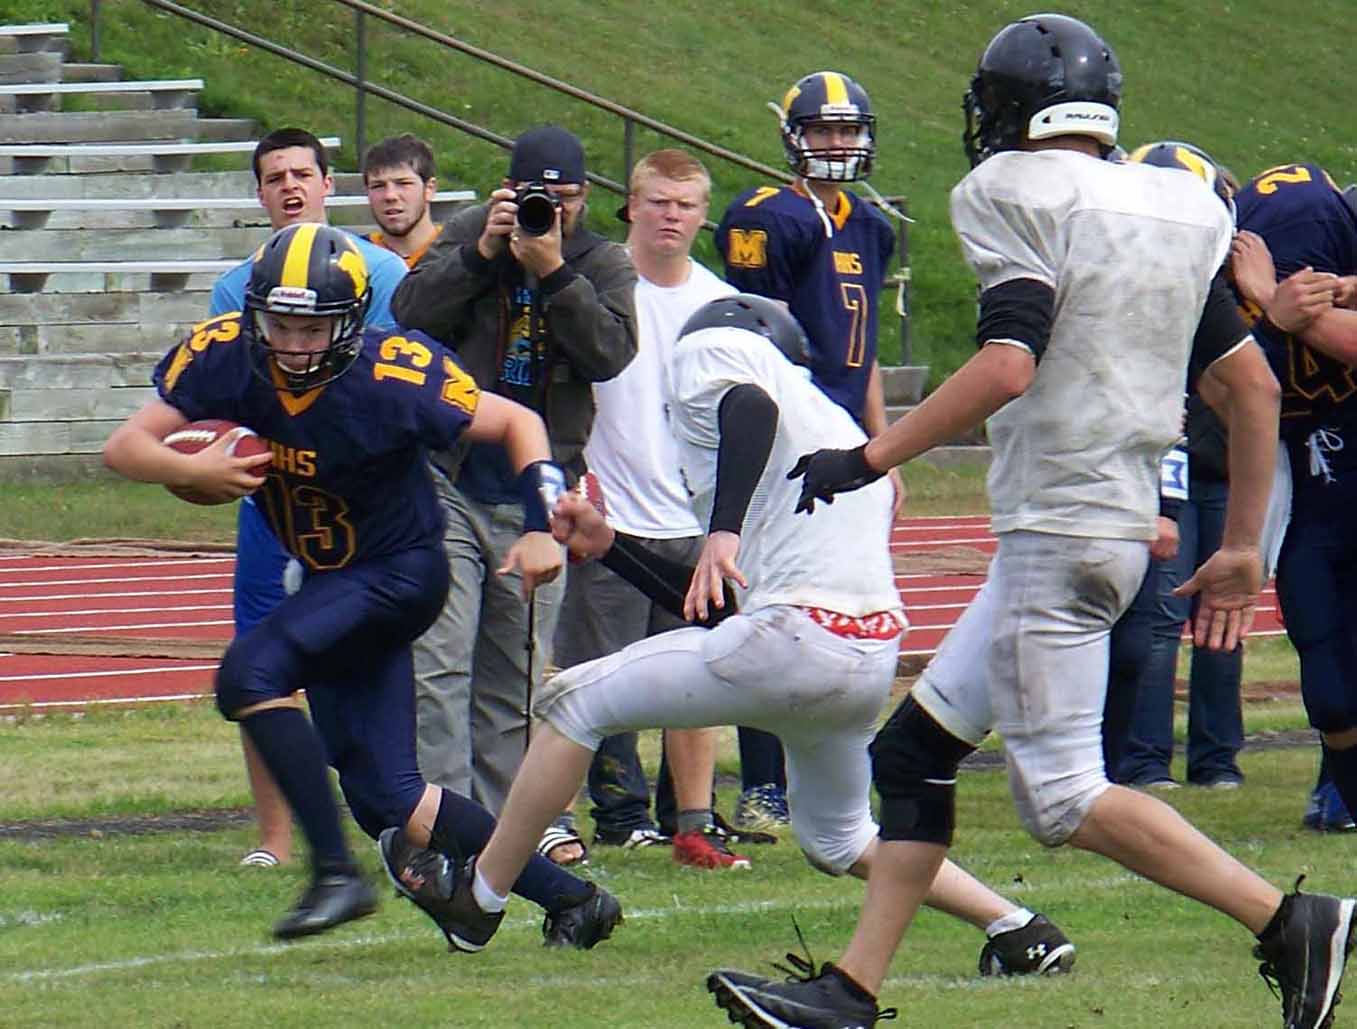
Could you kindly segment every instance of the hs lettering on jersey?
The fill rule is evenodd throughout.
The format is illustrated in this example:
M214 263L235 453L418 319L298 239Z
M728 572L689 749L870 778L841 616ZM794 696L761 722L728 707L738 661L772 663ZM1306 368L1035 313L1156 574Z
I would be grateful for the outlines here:
M835 271L841 275L862 275L863 267L859 254L852 252L833 251Z
M282 445L275 442L269 442L272 453L272 467L286 474L306 478L313 478L316 474L316 462L317 452L313 450L303 450Z

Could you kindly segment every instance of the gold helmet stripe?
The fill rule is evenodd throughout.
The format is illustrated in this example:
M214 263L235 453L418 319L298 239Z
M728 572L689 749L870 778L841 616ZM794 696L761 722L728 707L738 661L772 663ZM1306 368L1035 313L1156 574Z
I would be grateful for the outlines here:
M826 104L831 105L843 105L849 103L848 89L843 76L835 72L823 72L822 77L826 92Z
M316 223L300 223L293 235L286 252L279 285L303 289L310 288L309 275L309 267L314 241L320 225Z

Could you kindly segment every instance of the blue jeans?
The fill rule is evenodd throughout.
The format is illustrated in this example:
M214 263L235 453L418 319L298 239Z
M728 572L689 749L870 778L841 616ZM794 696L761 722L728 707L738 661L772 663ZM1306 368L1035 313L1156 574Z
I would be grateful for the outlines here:
M1190 481L1190 499L1183 504L1179 517L1180 544L1177 556L1159 564L1158 600L1155 606L1150 654L1140 685L1131 734L1117 777L1122 782L1143 782L1168 778L1173 746L1173 695L1178 651L1184 622L1195 613L1196 601L1171 595L1221 544L1228 488L1227 483L1194 477ZM1194 647L1190 671L1187 755L1187 780L1205 785L1224 777L1243 778L1236 760L1243 743L1242 715L1239 700L1242 648L1227 653Z

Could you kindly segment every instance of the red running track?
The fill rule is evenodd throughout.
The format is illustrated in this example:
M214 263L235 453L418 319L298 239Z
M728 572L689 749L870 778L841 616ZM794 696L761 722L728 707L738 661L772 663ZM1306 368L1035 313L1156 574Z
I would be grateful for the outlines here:
M214 557L48 557L0 556L0 633L59 638L63 635L151 638L161 640L229 640L231 633L231 556ZM203 660L26 655L0 652L0 709L18 707L60 709L93 703L125 703L156 699L181 699L209 693L215 662ZM930 655L980 586L981 575L906 575L896 576L912 627L901 646L903 655ZM959 545L992 554L996 544L985 516L905 519L894 527L890 547L899 554ZM1261 635L1281 634L1274 593L1266 590L1253 631Z

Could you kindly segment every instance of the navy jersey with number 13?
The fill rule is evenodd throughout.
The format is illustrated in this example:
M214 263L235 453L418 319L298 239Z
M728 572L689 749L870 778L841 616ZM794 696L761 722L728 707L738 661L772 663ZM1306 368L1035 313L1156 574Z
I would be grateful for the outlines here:
M270 441L274 455L265 484L253 497L282 544L314 573L331 571L410 547L440 544L443 524L425 456L429 449L447 449L471 421L480 397L476 385L440 344L419 332L365 331L360 354L351 369L337 380L299 395L264 383L253 372L238 312L201 324L160 362L153 377L161 398L191 420L219 418L246 425Z
M879 212L848 191L840 191L837 209L825 212L833 230L832 236L811 199L798 188L761 187L742 194L728 208L716 233L716 244L724 259L727 281L738 289L784 301L805 330L813 348L812 378L822 391L861 422L868 380L877 355L877 298L895 245L891 226Z

